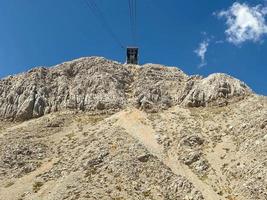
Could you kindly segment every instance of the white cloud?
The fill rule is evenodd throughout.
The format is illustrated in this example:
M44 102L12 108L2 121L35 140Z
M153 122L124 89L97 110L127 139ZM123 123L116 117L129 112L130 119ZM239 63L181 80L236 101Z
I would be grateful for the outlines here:
M217 16L226 18L227 29L225 32L227 36L227 40L233 44L238 45L246 41L253 41L255 42L260 41L263 35L267 34L267 27L265 17L267 14L267 7L263 7L262 5L258 5L254 7L251 7L245 3L241 4L237 2L231 6L228 10L219 12Z
M200 43L198 48L194 51L201 60L201 62L199 66L200 67L202 67L206 65L207 64L205 60L206 55L208 48L209 44L209 40L204 40L204 41Z

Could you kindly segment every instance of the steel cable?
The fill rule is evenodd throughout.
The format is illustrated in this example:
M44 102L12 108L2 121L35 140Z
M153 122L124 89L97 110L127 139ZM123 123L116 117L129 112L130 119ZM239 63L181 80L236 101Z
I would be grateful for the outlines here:
M136 44L137 36L137 30L136 32L137 26L137 4L136 0L128 0L129 7L130 23L131 28L132 40L134 45Z
M95 17L97 18L101 25L107 32L111 37L119 46L120 48L125 49L125 48L121 42L112 29L110 25L106 19L101 9L100 9L95 1L96 0L84 0L86 5L90 12L92 12Z

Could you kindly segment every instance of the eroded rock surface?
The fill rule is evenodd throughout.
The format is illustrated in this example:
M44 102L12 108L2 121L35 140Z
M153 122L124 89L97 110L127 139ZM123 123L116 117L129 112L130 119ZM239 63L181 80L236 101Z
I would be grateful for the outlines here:
M205 78L198 76L188 76L177 68L151 64L140 66L124 65L101 58L93 57L79 59L49 68L37 68L16 76L11 76L0 80L0 199L11 200L30 200L34 199L61 200L87 199L140 200L152 199L159 200L179 199L184 200L267 200L267 194L267 153L267 120L267 98L254 94L243 82L224 74L213 74Z
M226 105L231 102L238 101L242 99L253 91L244 83L232 77L225 74L213 74L205 78L200 80L194 83L188 94L184 100L184 104L190 107L197 107L214 105L217 106L221 106Z
M48 113L68 109L73 109L89 111L102 110L115 110L121 108L127 102L124 90L131 82L132 76L131 72L125 67L114 62L99 58L86 58L66 63L50 68L37 68L23 74L13 77L9 77L0 81L0 116L6 118L13 118L19 120L25 120L41 116Z
M124 65L98 57L92 57L88 58L83 58L69 62L64 63L51 68L42 67L33 69L25 73L5 78L0 81L0 117L18 120L26 120L42 116L48 113L65 110L78 110L94 112L114 112L131 105L149 112L155 112L180 104L191 107L224 105L230 102L237 101L251 94L251 90L242 82L224 74L215 74L206 78L198 77L190 77L177 68L151 64L147 64L143 66L136 66Z

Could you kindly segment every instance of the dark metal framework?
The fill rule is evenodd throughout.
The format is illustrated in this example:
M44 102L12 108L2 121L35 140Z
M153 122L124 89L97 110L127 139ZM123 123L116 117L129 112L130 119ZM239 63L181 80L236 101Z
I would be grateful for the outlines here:
M138 57L139 49L136 47L127 47L127 64L133 64L137 65L138 63L138 59L139 55Z

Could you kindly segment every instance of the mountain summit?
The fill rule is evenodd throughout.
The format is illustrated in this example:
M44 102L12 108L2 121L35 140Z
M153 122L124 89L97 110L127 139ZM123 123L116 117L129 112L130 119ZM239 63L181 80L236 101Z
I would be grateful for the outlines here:
M105 200L175 200L267 200L267 194L267 97L256 95L245 83L225 74L213 74L207 77L187 75L176 67L169 67L153 64L147 64L142 66L122 64L97 57L79 59L49 68L43 67L35 68L25 73L7 77L0 81L0 199L7 200Z
M10 76L0 81L0 117L5 118L19 120L26 120L42 116L52 112L67 110L79 110L93 112L114 112L125 108L131 106L150 112L156 112L177 105L182 105L186 107L197 107L222 106L243 99L252 94L252 90L242 82L234 78L224 74L213 74L205 78L198 76L188 76L176 67L168 67L152 64L147 64L142 66L134 65L125 65L97 57L91 57L89 58L83 58L69 62L64 63L51 68L39 67L22 74L15 76Z

